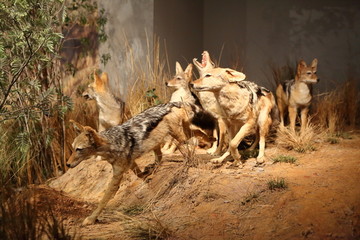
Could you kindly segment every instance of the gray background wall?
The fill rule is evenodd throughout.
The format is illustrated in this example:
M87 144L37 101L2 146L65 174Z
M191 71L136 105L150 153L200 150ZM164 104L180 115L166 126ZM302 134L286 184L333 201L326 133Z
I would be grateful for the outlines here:
M101 64L100 68L109 74L110 81L114 94L120 97L124 100L127 95L129 88L136 79L133 73L135 68L140 68L145 67L147 63L148 47L153 45L153 30L154 8L154 0L98 0L100 8L104 8L108 22L104 28L109 38L105 43L100 45L99 51L100 55L109 53L112 57L105 66Z
M316 89L320 91L331 90L341 82L351 77L359 80L360 62L360 4L358 0L318 0L314 1L304 0L157 0L101 0L101 5L105 7L109 21L107 25L109 40L105 46L101 47L100 51L110 51L112 58L105 70L110 72L111 78L122 86L127 80L127 55L121 34L125 33L129 41L137 52L138 60L146 51L146 37L152 40L154 36L159 37L162 48L162 57L167 58L171 72L174 72L175 61L179 61L184 66L190 62L195 57L200 58L203 50L208 50L214 60L224 67L231 67L243 71L249 79L265 86L271 87L269 80L271 78L270 63L280 67L290 62L295 66L295 62L301 58L309 63L315 57L319 59L318 72L321 80Z

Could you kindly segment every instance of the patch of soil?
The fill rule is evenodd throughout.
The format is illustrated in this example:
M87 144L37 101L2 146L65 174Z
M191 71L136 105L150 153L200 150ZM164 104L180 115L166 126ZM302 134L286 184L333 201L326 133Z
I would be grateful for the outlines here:
M353 139L342 139L339 144L319 143L316 151L302 154L280 148L274 145L269 145L266 150L268 160L264 166L256 166L255 159L248 159L243 169L233 168L228 163L216 169L207 161L212 157L199 150L197 154L198 167L185 168L181 154L167 155L154 174L145 181L140 180L131 172L127 173L114 199L110 201L94 226L79 227L82 220L94 209L101 198L111 177L111 164L93 159L83 162L75 168L68 171L62 176L49 182L48 186L36 187L39 204L51 203L55 211L66 219L65 224L84 239L145 239L140 237L134 238L135 225L146 224L159 234L166 232L174 239L360 239L360 134L353 134ZM271 159L281 154L296 157L296 164L282 163L273 164ZM269 190L268 185L269 181L283 179L287 185L286 189ZM137 161L141 168L153 162L155 157L151 154L147 154Z

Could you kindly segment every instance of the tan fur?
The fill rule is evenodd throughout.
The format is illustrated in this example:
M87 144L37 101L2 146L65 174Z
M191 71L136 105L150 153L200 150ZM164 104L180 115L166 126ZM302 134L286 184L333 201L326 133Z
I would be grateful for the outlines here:
M290 124L291 131L295 131L295 126L298 109L301 113L301 131L303 131L307 123L307 117L312 98L311 85L317 83L319 80L316 74L318 61L315 58L312 62L311 66L308 67L306 63L302 60L298 63L297 68L294 84L290 87L288 93L285 92L283 86L279 85L276 90L277 102L280 114L280 124L284 127L284 115L287 110L289 114Z
M94 75L94 82L88 85L88 87L82 94L85 98L92 99L96 100L97 105L99 109L99 118L98 131L102 131L110 127L115 126L123 122L123 120L127 117L125 113L126 112L124 103L114 97L110 90L109 86L109 82L108 75L104 72L99 76L95 70Z
M187 67L184 71L181 66L177 61L176 63L176 73L174 77L166 82L166 86L170 88L175 89L171 96L170 102L186 102L190 103L195 104L195 99L192 94L189 87L189 84L192 79L192 71L193 65L189 63Z
M228 130L230 143L227 151L221 157L210 160L215 163L223 162L230 154L234 159L234 164L239 165L241 157L237 149L238 146L243 139L255 130L257 134L257 139L252 147L253 149L259 140L259 153L257 157L257 162L260 163L264 162L265 144L265 138L268 132L272 122L270 114L275 104L275 99L271 92L265 92L262 96L258 96L252 92L246 87L240 87L237 81L241 82L245 79L245 75L231 69L223 68L215 68L205 71L202 77L192 82L193 89L197 91L206 91L213 92L216 99L224 114L223 118ZM255 83L247 82L249 86L257 87Z
M144 178L153 172L150 170L141 171L135 161L140 156L152 150L156 153L156 162L160 162L162 157L160 149L160 146L166 136L170 134L179 144L179 147L191 137L196 136L213 141L208 133L202 129L195 129L191 127L191 120L194 114L190 105L184 105L180 108L172 107L171 112L164 116L157 126L149 132L145 139L134 140L139 142L139 146L133 149L129 156L123 153L126 149L121 145L115 144L105 137L104 133L100 134L90 127L81 125L73 121L72 122L79 131L79 135L74 140L72 146L75 150L66 164L70 167L75 167L82 161L88 159L93 156L101 156L102 160L106 160L112 165L113 171L113 176L104 195L95 211L83 221L82 225L94 224L99 215L105 207L109 200L113 198L117 191L124 172L130 169L140 178ZM128 136L121 136L125 138Z

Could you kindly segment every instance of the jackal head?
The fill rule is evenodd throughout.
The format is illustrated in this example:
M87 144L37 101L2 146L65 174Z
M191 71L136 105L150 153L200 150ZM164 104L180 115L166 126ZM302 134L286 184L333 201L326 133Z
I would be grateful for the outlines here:
M175 77L165 82L167 87L172 87L176 89L184 88L188 88L190 82L192 77L192 68L193 68L192 64L188 64L188 65L184 72L180 64L181 63L176 62L176 72Z
M101 78L94 70L94 82L90 83L88 86L88 88L84 91L82 95L84 98L93 100L101 93L108 91L107 89L108 87L108 77L107 73L103 72L101 75Z
M312 61L311 66L307 66L306 62L302 60L298 63L297 67L297 71L295 79L296 81L300 81L309 84L313 84L319 82L320 79L318 78L316 74L317 70L317 65L318 61L316 58Z
M200 74L200 77L203 77L205 72L214 68L215 68L215 64L212 61L208 52L206 51L205 50L202 54L202 61L201 63L197 61L197 58L195 58L194 57L193 62Z
M72 146L74 151L68 160L66 165L71 168L75 167L82 161L88 159L93 156L96 156L99 148L107 143L105 139L104 139L92 128L88 126L84 126L72 120L70 120L76 130L80 134L73 140Z
M246 78L245 74L242 73L229 68L213 68L211 69L203 72L203 76L196 80L191 83L190 86L196 91L214 91L212 92L218 91L225 86L230 83L244 80Z

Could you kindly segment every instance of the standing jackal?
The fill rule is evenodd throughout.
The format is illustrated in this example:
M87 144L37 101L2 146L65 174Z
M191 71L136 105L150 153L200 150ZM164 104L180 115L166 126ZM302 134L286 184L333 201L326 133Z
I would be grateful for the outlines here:
M171 79L166 81L166 86L170 88L176 90L171 94L170 102L182 102L194 104L197 102L195 98L190 90L189 83L192 79L192 64L189 64L184 71L181 66L179 62L176 62L176 72L175 76ZM166 140L163 148L162 149L163 154L169 154L174 153L176 149L176 145L170 135Z
M221 154L223 147L225 144L225 137L227 130L227 126L224 121L224 113L216 98L214 93L210 91L198 91L198 97L201 105L205 110L209 112L217 119L218 123L218 129L215 129L214 134L217 140L207 152L211 154L217 155ZM212 61L208 52L204 51L202 54L202 59L200 64L195 57L193 60L193 62L199 72L200 77L204 77L207 72L215 68L215 64Z
M200 78L191 83L193 90L201 92L206 91L214 93L216 99L224 114L223 118L229 132L229 148L221 157L210 160L215 163L222 163L230 154L234 160L234 166L238 165L242 166L241 157L237 149L242 140L249 135L255 130L257 138L255 142L251 147L253 149L259 142L259 153L257 157L257 163L264 163L265 139L268 133L273 120L277 115L275 99L272 93L266 89L252 82L244 81L245 77L243 73L227 68L214 68L205 71Z
M82 95L87 99L91 99L96 100L97 105L99 109L99 118L98 131L102 131L110 127L115 126L121 123L125 116L125 106L124 102L114 96L111 92L109 86L109 81L108 76L104 71L100 77L95 70L94 75L94 82L88 85L88 88L84 91Z
M295 124L298 110L302 111L301 112L301 131L303 131L307 123L307 117L312 98L312 84L319 82L319 80L316 74L318 62L316 58L312 61L311 66L308 67L306 63L302 60L298 63L296 72L295 79L290 80L286 81L282 84L278 85L276 91L277 103L280 115L281 126L284 126L284 114L288 111L290 122L290 127L292 131L295 131Z
M72 145L75 151L70 157L67 164L68 167L75 167L82 161L94 156L100 156L111 164L113 169L113 176L104 195L95 211L83 221L83 225L93 224L110 199L115 195L119 187L120 182L124 173L129 169L133 170L136 175L143 178L152 173L151 172L141 171L135 161L140 156L152 150L156 153L156 162L160 162L162 157L160 147L165 137L170 134L179 144L178 148L191 137L196 136L207 138L211 141L211 134L215 125L214 119L200 108L193 104L178 102L161 104L148 109L124 123L124 124L112 127L100 133L88 126L83 126L74 122L75 126L80 129L80 133L74 140Z

